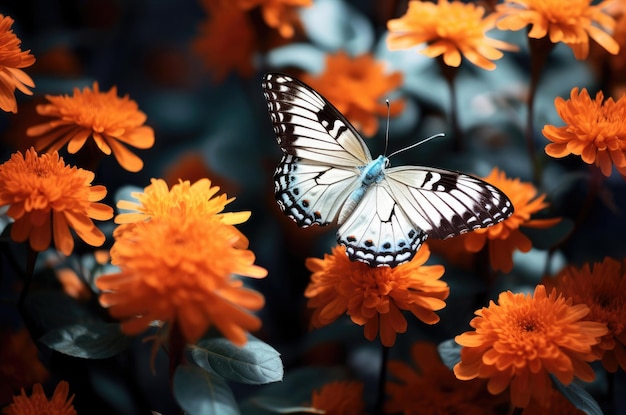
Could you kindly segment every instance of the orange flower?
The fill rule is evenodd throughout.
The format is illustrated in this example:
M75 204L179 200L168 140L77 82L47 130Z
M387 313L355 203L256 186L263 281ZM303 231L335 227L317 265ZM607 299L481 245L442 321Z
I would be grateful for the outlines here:
M487 37L485 33L494 27L495 20L490 17L483 19L485 11L483 7L458 1L439 0L437 4L425 1L409 1L408 9L405 15L399 18L388 21L387 26L390 33L387 39L387 44L390 50L407 49L427 42L427 46L420 52L432 58L442 55L446 66L458 67L461 63L462 55L472 63L484 69L493 70L497 66L491 61L502 58L503 54L499 49L513 51L518 49L514 46L508 43Z
M536 401L531 401L529 405L522 411L522 415L589 415L585 412L579 410L560 392L554 389L550 390L550 396L547 402L543 405L538 404Z
M3 415L24 415L43 414L66 415L77 415L72 403L74 395L68 398L69 390L69 384L61 380L58 384L51 399L48 400L41 384L34 384L31 396L27 396L23 388L20 395L14 396L13 403L3 409Z
M601 10L607 6L609 2L603 1L596 5L591 5L592 0L570 0L564 3L563 0L505 0L505 3L497 6L497 14L499 18L497 25L498 29L517 31L531 24L532 26L528 34L529 38L538 39L544 38L547 34L552 43L563 42L572 49L577 59L585 59L589 52L589 36L610 53L614 55L619 52L619 45L605 30L612 30L615 25L614 19Z
M187 342L194 343L205 333L208 328L214 326L235 344L241 345L246 342L245 332L258 329L261 323L258 317L249 314L247 310L259 310L264 302L262 295L252 290L244 288L241 280L233 278L233 274L261 278L267 274L266 270L253 264L255 258L253 253L246 249L249 241L231 224L241 222L249 216L248 212L217 214L228 201L224 196L208 200L216 191L207 179L190 186L187 181L174 186L169 193L163 180L154 180L143 195L134 195L142 204L137 209L140 213L121 215L125 230L115 234L116 240L111 250L112 263L120 268L120 272L99 277L96 281L97 287L105 292L100 295L100 303L109 309L111 315L122 320L122 330L128 334L139 334L154 320L176 324ZM123 206L132 206L131 202L119 203Z
M2 340L0 343L0 407L12 400L13 392L23 387L31 385L36 382L41 382L47 379L50 375L39 359L38 354L38 350L26 328L22 328L16 331L9 328L4 327L0 329L0 337Z
M313 391L311 405L314 409L325 411L324 413L331 415L360 415L365 414L365 403L363 399L363 391L364 387L361 382L353 381L335 381L325 385L319 390Z
M13 92L17 89L28 96L33 94L27 87L34 87L35 85L32 79L21 68L29 67L35 62L35 58L30 54L30 50L26 51L21 51L20 46L21 41L11 30L14 20L10 17L0 14L0 107L3 111L17 113L17 102Z
M398 71L385 76L383 62L377 62L371 54L365 54L355 57L351 57L341 51L333 55L327 55L325 71L317 78L307 74L302 76L302 80L316 90L333 104L359 130L366 136L373 136L378 129L378 116L387 116L387 105L381 100L402 84L402 74ZM390 116L397 116L404 108L404 100L392 102L390 108Z
M210 18L201 23L199 35L192 44L193 51L204 60L205 65L213 74L214 81L219 82L225 79L232 70L243 77L250 78L254 73L253 56L258 47L256 35L249 14L230 3L224 3L211 0L202 2L209 14Z
M477 316L469 323L475 330L456 336L455 341L462 346L461 360L454 368L455 376L463 381L478 378L488 379L488 391L493 394L499 394L509 387L512 404L519 408L527 407L531 400L546 406L553 384L548 374L554 375L563 385L569 385L575 377L588 382L595 378L594 371L587 362L596 360L591 348L600 342L600 337L607 333L607 324L581 320L589 314L589 308L583 304L572 305L572 301L557 294L554 288L549 295L543 285L538 285L533 294L514 294L509 291L501 293L498 298L498 305L491 301L488 308L476 311Z
M144 125L147 116L138 109L137 103L126 96L122 98L117 96L117 88L113 87L107 92L100 93L98 83L93 82L93 91L86 87L81 91L75 87L73 97L66 95L57 96L45 95L50 104L36 105L37 113L56 118L52 121L27 128L27 136L40 136L36 145L38 150L46 149L50 152L56 151L68 144L67 152L74 154L83 147L89 137L92 137L99 150L108 155L113 154L120 165L128 171L136 172L142 169L143 163L141 159L128 150L124 143L143 150L149 148L154 144L154 132L152 128Z
M306 259L306 266L313 273L305 294L308 299L308 307L315 309L312 316L312 326L321 327L329 324L346 312L354 323L364 327L365 337L372 342L379 332L383 346L393 346L397 333L404 333L408 326L401 310L407 310L426 324L436 324L440 319L434 312L445 307L445 300L449 293L449 286L439 278L445 273L442 265L423 266L430 254L427 245L423 245L411 261L393 268L387 267L373 268L364 263L349 261L343 246L334 247L331 255L326 254L324 259L310 258Z
M552 226L559 222L561 218L543 219L530 219L532 214L541 210L549 205L544 202L545 193L536 198L537 190L532 184L522 182L518 179L507 179L504 173L495 168L484 180L503 191L510 199L514 207L514 211L512 215L503 221L491 227L474 231L460 236L467 250L471 252L479 252L488 243L489 253L492 269L510 272L513 267L512 256L515 250L528 253L532 247L531 241L520 231L520 227L545 228Z
M602 361L604 368L611 372L616 372L618 368L626 371L626 330L624 326L626 319L626 265L607 257L601 263L596 263L591 266L587 263L580 269L570 266L561 271L555 281L551 282L564 297L571 298L574 303L581 303L586 305L591 309L587 319L607 324L609 332L603 336L599 344L594 346L594 351Z
M568 125L561 127L546 125L542 131L545 137L552 142L545 147L545 151L549 156L559 158L564 157L570 154L580 155L583 161L588 164L595 163L606 177L610 176L614 164L621 176L626 176L626 97L623 96L615 102L611 97L605 101L602 91L598 92L593 102L585 88L579 93L577 88L573 88L567 101L560 97L555 98L555 106L560 117Z
M93 224L92 219L107 220L114 215L111 207L97 202L106 196L106 188L100 185L91 186L94 176L93 172L66 165L57 152L38 155L31 147L24 156L19 152L12 155L11 159L0 166L0 206L10 205L7 215L15 219L11 232L11 238L18 242L23 242L29 239L31 248L38 252L48 248L53 237L56 249L66 255L70 255L74 246L74 241L70 232L71 227L81 239L92 246L100 246L105 242L105 235Z
M417 366L417 370L405 362L391 360L388 364L389 373L398 381L389 381L386 386L386 391L390 398L386 403L385 412L390 413L401 413L405 415L437 415L441 414L494 415L499 413L499 406L507 404L506 397L500 396L494 397L487 393L486 382L482 380L462 381L457 379L450 370L441 361L435 345L427 342L416 342L411 349L411 356L413 361Z
M299 22L296 10L297 7L308 7L312 4L312 0L236 0L240 8L247 10L257 7L261 7L261 11L264 21L268 26L278 30L282 37L289 38L295 34L294 25Z

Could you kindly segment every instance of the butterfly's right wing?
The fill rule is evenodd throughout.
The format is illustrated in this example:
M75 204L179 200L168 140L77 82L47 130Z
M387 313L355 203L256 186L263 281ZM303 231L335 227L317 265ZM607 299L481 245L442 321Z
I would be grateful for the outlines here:
M283 74L270 73L265 75L262 84L274 130L279 144L284 152L300 159L312 161L329 166L353 168L366 165L372 160L369 150L355 129L337 109L318 93L308 86L293 78Z

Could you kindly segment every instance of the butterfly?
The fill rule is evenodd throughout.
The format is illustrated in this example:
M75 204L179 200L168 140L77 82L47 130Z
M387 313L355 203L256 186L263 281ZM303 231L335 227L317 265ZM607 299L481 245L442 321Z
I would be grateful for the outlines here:
M336 108L317 92L299 80L280 73L269 73L264 76L262 86L276 138L284 154L274 174L275 196L280 209L301 227L338 222L337 242L345 247L349 260L365 262L372 267L386 266L393 267L411 260L427 238L446 239L469 231L494 225L512 214L513 205L504 193L495 187L477 178L455 171L434 168L413 166L389 167L389 158L381 155L374 159L358 132Z

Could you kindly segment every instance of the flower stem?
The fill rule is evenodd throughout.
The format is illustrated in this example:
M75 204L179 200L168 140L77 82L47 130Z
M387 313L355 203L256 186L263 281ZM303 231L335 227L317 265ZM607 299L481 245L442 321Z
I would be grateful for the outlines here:
M513 410L512 415L522 415L523 411L523 408L517 407L516 406Z
M539 163L535 154L534 135L534 126L535 98L542 70L546 63L547 57L552 50L554 45L547 36L539 39L529 38L530 62L530 84L529 88L526 132L525 136L529 160L531 164L533 181L536 185L539 183L541 175L541 168Z
M183 335L176 321L172 321L169 334L169 367L170 385L173 387L174 376L177 368L185 361L185 349L186 343Z
M18 310L23 311L26 298L28 292L33 278L35 264L37 258L38 252L33 249L27 241L26 247L27 245L26 271L24 286L23 287L19 297L17 306Z
M459 68L449 66L444 62L441 56L437 60L441 72L449 87L450 93L450 121L452 129L453 141L453 150L458 153L464 151L464 144L462 134L458 120L458 103L457 92L455 82L456 77Z
M382 352L381 363L378 382L378 386L377 397L374 411L374 415L382 415L385 397L386 379L387 373L387 369L389 357L389 353L390 347L382 346Z

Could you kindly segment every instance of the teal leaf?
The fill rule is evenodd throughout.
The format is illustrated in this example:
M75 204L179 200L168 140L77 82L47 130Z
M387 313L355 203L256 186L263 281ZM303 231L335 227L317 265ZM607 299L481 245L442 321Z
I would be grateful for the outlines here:
M49 332L42 336L39 340L52 349L64 354L76 357L90 359L102 359L111 357L117 355L128 347L131 341L130 338L121 333L119 324L115 323L87 323L85 324L75 324L56 329Z
M523 227L519 229L531 240L533 247L544 250L548 249L555 246L566 238L571 232L574 226L574 224L572 220L563 217L560 222L548 228L533 228Z
M300 413L324 414L325 410L315 408L306 406L294 406L289 404L286 400L282 399L267 397L258 397L253 399L253 403L260 408L264 409L273 413L285 414Z
M438 352L443 362L448 368L452 370L457 363L460 362L460 352L462 347L453 340L455 339L449 339L442 342L438 345Z
M599 405L591 395L581 386L573 382L565 387L555 376L551 376L554 385L576 408L584 412L588 415L604 415Z
M201 339L196 345L190 346L193 360L202 368L230 380L242 383L259 385L279 381L283 379L284 370L280 355L274 348L254 337L249 335L247 343L243 346L239 347L222 337L209 338Z
M239 415L240 413L232 392L224 379L206 371L196 366L179 366L174 375L173 390L176 400L182 409L189 415Z

